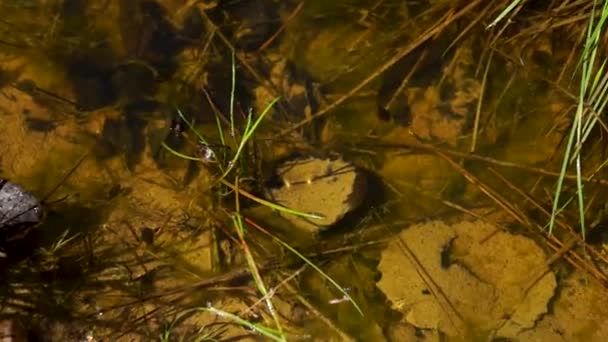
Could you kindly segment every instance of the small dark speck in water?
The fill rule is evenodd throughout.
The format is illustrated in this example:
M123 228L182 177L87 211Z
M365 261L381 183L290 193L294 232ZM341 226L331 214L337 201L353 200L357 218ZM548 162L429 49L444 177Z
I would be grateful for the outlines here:
M608 221L604 220L593 226L586 235L585 240L588 244L596 245L596 246L604 244L608 239Z
M453 96L456 91L455 87L452 83L446 82L444 83L443 83L439 90L440 100L443 101L449 101Z
M127 103L122 107L124 112L140 112L150 114L145 112L153 112L162 110L163 105L159 102L155 100L147 99L138 99L140 100L131 101Z
M14 86L19 90L20 90L29 94L33 93L36 89L36 85L33 80L27 79L25 79L20 81Z
M181 117L177 117L172 119L170 127L171 132L176 136L179 136L186 131L186 125L184 121Z
M153 229L146 227L141 229L141 240L148 245L152 245L154 242L155 231Z
M180 33L185 37L191 39L198 39L204 34L205 28L204 20L199 10L193 5L186 14L183 22L183 26Z
M378 118L383 121L386 122L390 121L391 117L391 115L388 109L381 105L378 105L377 112Z
M130 193L132 189L123 187L119 184L116 184L112 186L108 192L108 199L113 199L121 195Z
M11 71L6 69L0 68L0 88L10 84L16 80L19 75L19 70L17 71Z
M451 249L454 238L453 238L444 246L443 246L440 254L441 260L441 267L445 269L449 268L450 266L453 262L451 255Z
M200 172L199 162L195 161L189 161L187 169L182 180L182 185L185 186L189 185L196 178Z
M41 132L49 132L53 130L57 127L57 123L55 121L51 120L47 120L29 117L25 119L27 127L31 130Z
M118 119L107 119L104 123L97 151L99 157L104 158L110 157L116 155L121 152L126 144L126 140L127 132L122 120Z

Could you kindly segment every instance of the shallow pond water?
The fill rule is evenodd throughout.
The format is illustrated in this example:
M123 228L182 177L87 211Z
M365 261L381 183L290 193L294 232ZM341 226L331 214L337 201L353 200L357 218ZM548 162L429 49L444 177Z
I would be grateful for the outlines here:
M530 33L533 21L519 20L501 34L485 28L499 9L479 1L460 6L449 2L374 0L344 1L237 0L233 1L121 0L117 1L0 1L0 178L16 183L41 200L45 215L29 235L0 244L0 270L2 274L0 332L43 337L51 341L199 341L209 339L286 340L453 341L603 341L607 330L605 235L595 234L583 251L576 228L576 212L563 214L553 235L545 232L562 146L570 124L568 116L577 94L566 77L577 67L570 52L578 46L574 26ZM589 183L589 217L595 232L605 225L602 200L607 182L599 175ZM585 165L599 165L604 155L600 133ZM335 213L336 224L314 224L319 211ZM520 13L525 19L551 9L533 7ZM295 173L294 166L319 164L319 168Z

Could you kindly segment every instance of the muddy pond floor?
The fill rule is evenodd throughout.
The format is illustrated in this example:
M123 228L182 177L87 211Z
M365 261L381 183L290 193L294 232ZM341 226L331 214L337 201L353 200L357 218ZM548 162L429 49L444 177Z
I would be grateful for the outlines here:
M560 178L560 169L578 95L577 63L592 1L523 5L507 25L487 28L509 2L359 1L242 0L238 1L134 0L99 1L49 0L18 1L0 0L0 325L0 341L284 341L605 341L608 337L608 247L606 216L606 133L599 128L590 130L590 139L582 149L585 198L584 221L576 205L576 173L570 168ZM563 178L561 210L548 232L557 181ZM27 200L35 205L15 216L15 204ZM597 53L606 56L605 45Z

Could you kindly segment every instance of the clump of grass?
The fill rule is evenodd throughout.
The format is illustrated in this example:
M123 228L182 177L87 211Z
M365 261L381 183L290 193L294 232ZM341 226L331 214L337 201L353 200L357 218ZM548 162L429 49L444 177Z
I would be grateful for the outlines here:
M216 124L220 144L224 146L232 145L236 146L233 155L227 155L227 149L212 149L212 153L216 160L220 174L217 179L213 181L213 186L221 186L225 188L221 193L235 193L234 209L231 215L232 224L237 234L240 247L244 253L248 267L257 289L262 296L260 301L264 302L277 328L269 328L250 322L235 315L212 307L193 309L210 312L222 317L227 318L234 322L273 340L284 341L285 335L273 303L274 290L269 291L262 277L252 252L247 243L247 224L254 224L242 216L240 198L245 197L259 204L283 213L313 219L318 219L322 218L319 214L303 212L293 208L289 208L256 196L241 188L239 174L241 162L246 150L250 145L255 133L265 118L271 111L280 98L274 98L255 119L252 111L248 112L244 126L241 132L237 129L234 112L236 72L234 54L232 60L232 84L230 98L230 110L228 122L224 124L222 119L216 115ZM363 312L350 296L348 292L310 260L287 243L266 231L262 231L266 234L270 235L277 243L291 252L310 266L340 291L355 307L362 316ZM189 122L181 111L177 110L181 118L195 135L201 144L209 148L213 146L206 137ZM163 143L162 146L175 156L204 163L205 159L179 153ZM233 140L229 141L225 133L226 129Z
M556 186L551 217L549 224L549 232L552 232L557 214L561 211L560 204L560 196L564 179L569 167L574 167L576 172L576 200L579 211L579 217L581 233L584 241L586 232L585 217L585 201L583 181L583 167L581 157L581 151L589 136L600 120L599 115L605 108L608 98L608 74L605 74L606 58L598 67L597 55L608 15L608 2L603 2L602 8L597 8L597 2L594 3L587 27L586 37L579 64L581 74L578 101L566 147L558 180Z
M555 186L551 215L547 225L549 234L553 233L557 217L571 202L577 202L580 230L583 241L586 234L584 180L590 177L583 175L583 163L581 157L581 153L585 144L601 119L600 115L608 103L608 75L605 70L607 60L598 61L598 50L605 32L606 21L608 17L608 2L604 1L601 5L597 1L593 1L592 8L588 21L584 43L577 69L580 73L580 78L578 99L570 130L563 155L559 176ZM576 180L576 195L561 203L564 181L570 168L575 168ZM514 15L523 4L522 0L512 0L487 27L492 27L510 15ZM590 176L594 175L604 167L608 161L604 161Z

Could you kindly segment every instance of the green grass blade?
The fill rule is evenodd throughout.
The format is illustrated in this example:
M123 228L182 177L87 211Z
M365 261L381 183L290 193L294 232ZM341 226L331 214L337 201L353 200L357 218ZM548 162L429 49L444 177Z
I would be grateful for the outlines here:
M605 60L595 71L598 48L602 38L605 24L608 17L608 1L604 1L598 21L594 22L596 15L596 1L593 5L586 32L586 39L577 69L581 69L581 75L578 104L567 143L560 172L556 186L551 217L549 224L549 233L552 233L559 205L560 195L562 191L563 181L569 165L573 163L576 170L576 195L582 237L586 235L585 226L584 208L585 202L583 179L583 171L581 157L581 152L584 145L598 121L596 113L601 113L600 109L604 109L608 101L608 82L604 81Z
M250 272L259 291L262 295L262 299L265 303L275 322L275 324L281 336L285 335L284 334L279 318L272 301L272 297L263 280L253 256L249 248L245 238L245 229L240 211L240 202L239 191L236 191L235 202L235 212L231 217L238 236L241 243L241 247L244 253ZM235 187L238 189L239 180L237 175L235 182Z
M200 307L184 310L174 320L168 328L168 330L161 341L174 341L171 338L171 330L173 329L177 322L187 315L194 312L207 312L215 315L219 317L226 318L233 322L272 340L275 341L286 341L285 337L281 333L276 330L257 323L250 322L236 315L226 311L215 308L210 305L205 308Z
M176 151L170 147L164 142L161 142L161 146L167 150L172 154L180 158L186 159L187 160L198 161L203 162L203 159L196 157L189 156Z
M294 248L279 238L272 234L267 231L250 220L248 221L257 227L257 229L262 232L287 249L303 261L317 272L324 278L334 286L355 308L362 317L364 314L360 307L353 298L349 295L347 291L342 288L337 282L311 261Z
M256 323L253 323L241 318L238 316L228 312L212 307L207 308L203 309L220 317L227 318L238 324L258 333L274 341L286 341L285 337L281 333L276 330L264 326Z
M513 11L515 7L516 7L523 1L521 0L514 0L501 12L499 14L495 20L486 27L490 28L494 26L499 22L504 19L507 15Z
M236 79L236 68L235 53L236 52L232 51L231 77L231 82L230 105L229 113L230 117L230 122L231 128L230 126L231 137L236 138L235 126L234 115L234 103L235 99Z
M221 144L226 145L226 141L224 135L223 129L221 121L219 117L219 115L215 115L215 120L218 133Z
M199 131L195 129L192 123L188 120L186 118L178 107L176 110L181 119L183 120L190 129L191 130L195 133L200 141L206 144L208 144L206 140Z
M574 139L575 135L575 129L573 128L570 132L564 155L560 172L556 185L556 188L553 203L549 226L549 234L552 234L559 204L560 196L562 191L563 181L565 177L569 163L570 159L570 153L573 146ZM578 115L575 116L578 117ZM576 125L576 123L573 124Z
M260 274L252 254L246 246L244 237L245 231L241 216L239 212L238 196L236 197L237 205L237 212L232 216L233 224L237 228L237 232L244 249L244 253L251 274L258 290L262 295L269 311L274 320L280 335L284 335L276 310L272 302L272 298Z
M229 164L228 168L224 172L219 179L221 181L232 171L238 160L247 143L261 122L264 118L270 111L275 104L280 100L280 97L277 97L267 105L263 112L258 116L252 125L248 119L248 124L245 129L245 131L235 154Z
M225 180L221 180L221 183L235 192L237 192L241 195L250 199L260 204L271 208L278 211L293 215L311 219L321 219L325 218L321 215L316 213L307 213L286 207L280 205L263 199L253 195L241 189L238 189L236 186Z
M280 244L293 253L297 256L312 268L333 285L339 292L343 294L346 299L354 306L361 316L364 316L364 314L360 307L353 298L349 295L347 291L340 286L335 280L328 275L316 265L290 245L275 237L274 237Z

